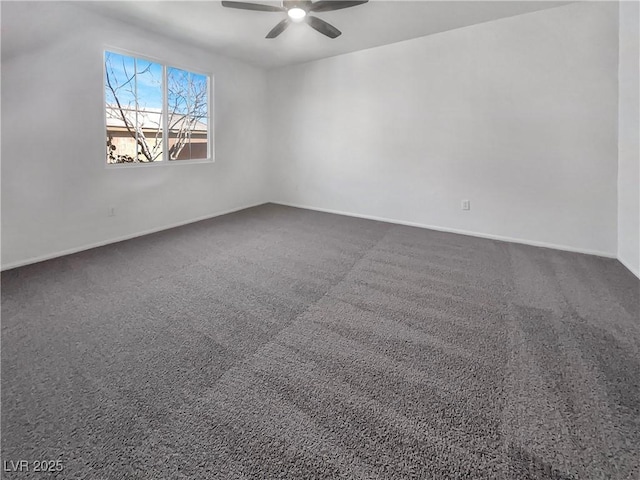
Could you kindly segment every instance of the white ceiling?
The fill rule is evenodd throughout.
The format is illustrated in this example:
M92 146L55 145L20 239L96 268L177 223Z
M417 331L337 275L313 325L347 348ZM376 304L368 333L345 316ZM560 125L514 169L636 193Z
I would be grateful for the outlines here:
M329 39L304 24L294 24L276 39L270 40L264 38L267 32L284 17L284 13L259 12L225 8L216 0L199 1L100 1L72 2L77 6L157 33L262 67L271 68L314 60L401 41L475 24L571 3L558 1L391 1L373 0L363 5L338 11L314 14L334 25L344 33L336 39ZM255 3L279 5L279 2L255 0ZM3 55L8 49L5 40L12 41L3 35ZM23 14L34 14L33 3L30 9ZM5 11L3 7L3 33L5 30Z

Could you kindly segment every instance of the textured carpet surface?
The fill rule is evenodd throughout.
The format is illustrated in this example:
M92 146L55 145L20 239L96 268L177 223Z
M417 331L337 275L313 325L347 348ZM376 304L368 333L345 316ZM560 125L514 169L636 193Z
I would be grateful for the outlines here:
M2 440L3 478L114 479L640 479L640 282L615 260L525 246L272 205L265 206L2 273ZM65 471L46 475L33 471L35 461L60 459ZM29 461L29 472L12 472L19 459Z

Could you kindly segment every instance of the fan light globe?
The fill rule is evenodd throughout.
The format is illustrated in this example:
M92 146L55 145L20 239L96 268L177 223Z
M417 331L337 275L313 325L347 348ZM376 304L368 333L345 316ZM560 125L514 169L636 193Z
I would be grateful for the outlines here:
M297 22L302 20L306 15L306 11L304 9L297 7L293 7L295 8L292 8L287 11L288 15L292 20Z

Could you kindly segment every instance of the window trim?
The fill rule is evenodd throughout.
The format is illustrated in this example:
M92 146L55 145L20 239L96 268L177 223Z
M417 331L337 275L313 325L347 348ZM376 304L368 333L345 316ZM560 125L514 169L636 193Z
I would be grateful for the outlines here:
M103 131L104 135L107 131L106 98L106 87L105 83L106 73L106 53L111 52L144 60L158 64L162 67L163 77L162 87L163 103L163 124L167 129L168 112L166 106L168 102L168 97L166 77L168 66L207 77L208 127L207 158L201 159L175 160L169 160L168 155L168 132L163 131L163 160L153 162L113 163L109 164L103 154L102 158L106 169L138 168L142 167L151 168L161 166L186 164L190 165L199 164L215 164L215 138L214 133L215 129L214 90L214 74L177 63L170 62L122 48L103 44L102 53L102 106ZM105 151L103 142L103 152Z

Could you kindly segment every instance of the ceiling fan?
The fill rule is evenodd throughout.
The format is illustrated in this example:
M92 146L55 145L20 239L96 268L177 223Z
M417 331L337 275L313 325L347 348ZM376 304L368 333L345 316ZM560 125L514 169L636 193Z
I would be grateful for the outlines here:
M337 10L357 6L368 2L368 0L321 0L314 2L310 0L282 0L282 6L277 6L226 0L221 2L224 7L256 11L275 12L287 12L287 17L276 25L265 37L271 39L276 37L282 33L291 23L305 22L319 32L333 39L339 36L342 32L332 25L317 17L309 15L309 13L317 13Z

